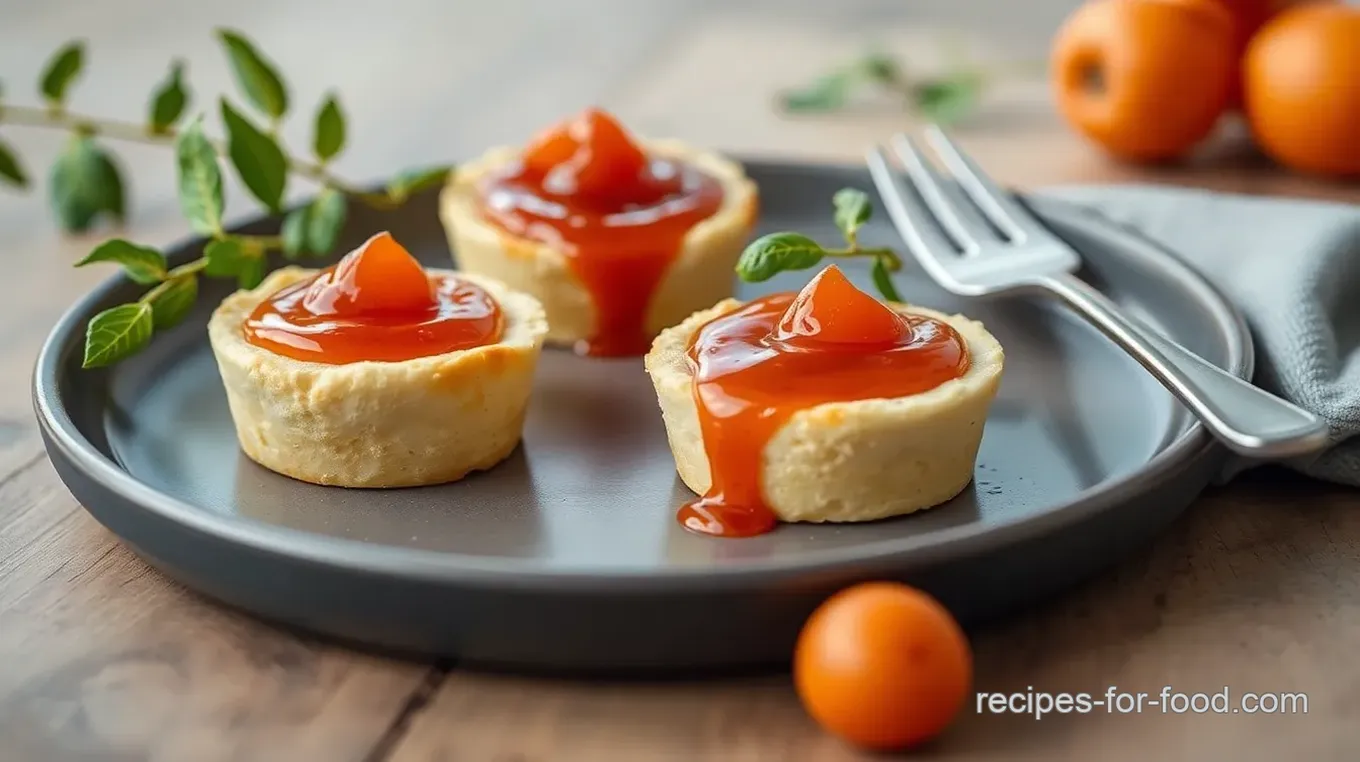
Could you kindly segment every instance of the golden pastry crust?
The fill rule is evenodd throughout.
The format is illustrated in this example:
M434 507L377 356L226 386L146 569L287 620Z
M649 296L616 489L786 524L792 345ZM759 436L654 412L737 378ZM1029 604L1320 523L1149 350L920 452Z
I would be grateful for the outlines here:
M399 362L362 362L334 365L299 361L253 345L243 337L242 324L256 306L280 289L313 275L318 271L289 266L271 273L256 289L232 293L215 311L209 323L209 337L225 387L240 446L247 456L266 468L310 483L350 487L400 487L445 483L496 465L513 451L520 440L534 373L547 326L541 305L532 297L514 292L489 279L459 274L485 289L498 303L506 320L502 340L496 344Z
M501 147L487 151L482 157L460 166L441 194L440 215L460 270L485 275L537 298L543 304L549 323L548 342L570 345L594 335L598 316L590 294L571 269L567 258L552 246L514 236L484 221L478 209L477 181L487 173L518 159L519 149ZM717 213L695 225L684 238L683 244L652 297L645 326L649 336L677 323L695 311L733 294L735 265L750 236L758 211L757 189L738 163L674 140L640 141L649 153L683 160L714 177L723 188L724 199Z
M950 316L917 306L891 305L903 313L924 315L947 322L965 339L971 358L968 372L927 392L906 397L822 404L793 413L764 446L761 482L766 502L782 522L847 522L868 521L910 513L946 502L964 490L971 480L987 414L1001 382L1004 356L1001 346L979 323L961 315ZM740 306L740 301L728 299L659 334L644 362L654 384L679 475L695 494L703 494L711 485L711 473L700 427L687 352L695 333L707 322Z

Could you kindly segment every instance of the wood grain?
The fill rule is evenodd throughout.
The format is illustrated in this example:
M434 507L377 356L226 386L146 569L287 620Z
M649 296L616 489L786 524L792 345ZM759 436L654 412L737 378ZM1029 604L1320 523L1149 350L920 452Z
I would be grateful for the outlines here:
M44 458L15 473L3 487L5 563L0 568L0 653L7 655L0 671L0 736L5 760L146 760L154 762L193 760L363 760L388 730L430 672L426 665L392 662L302 640L218 607L156 574L79 509Z
M971 706L933 750L941 758L964 760L1123 760L1229 758L1237 760L1352 760L1360 730L1346 719L1360 704L1360 677L1342 668L1360 625L1360 586L1354 574L1360 549L1360 520L1354 496L1272 471L1252 476L1230 488L1211 491L1156 547L1051 604L978 634L974 641L978 691L1013 693L1027 690L1103 694L1108 687L1156 695L1164 685L1181 692L1300 692L1308 694L1308 714L1260 716L1098 712L1043 717L979 713ZM475 759L545 759L599 762L635 760L780 760L816 762L869 759L824 736L803 716L786 679L679 685L576 684L454 673L417 719L393 758L398 762Z
M0 286L0 506L0 760L333 762L339 760L568 762L746 760L816 762L867 759L817 730L802 712L786 677L653 684L565 682L480 674L359 654L281 631L204 600L149 569L74 503L41 452L27 396L32 360L50 325L70 302L109 273L69 268L99 238L64 239L44 215L41 184L33 198L0 195L6 274ZM242 0L209 6L160 0L31 2L0 0L0 73L7 98L18 101L49 51L69 36L89 39L91 62L72 107L135 121L170 55L185 55L200 109L233 84L209 37L214 24L246 29L280 63L302 113L283 130L291 146L308 145L308 109L330 87L344 97L353 146L336 168L349 177L371 179L397 166L472 155L488 144L518 142L543 124L587 102L603 102L645 133L673 135L734 152L854 161L866 143L911 125L894 106L870 100L851 115L788 118L769 109L773 91L802 83L874 41L925 68L934 64L935 28L965 24L976 33L972 47L985 60L1041 59L1049 32L1076 0L1000 3L987 0L856 0L831 4L800 0L447 3L440 0L333 1L325 15L302 0ZM1031 717L970 712L924 756L959 760L1352 759L1360 741L1360 666L1360 497L1270 470L1211 491L1154 547L1059 600L975 636L978 691L1104 692L1108 685L1135 692L1296 691L1308 694L1308 714L1269 716L1090 713ZM1112 164L1060 127L1040 78L1004 80L958 136L1000 179L1010 183L1161 182L1260 193L1360 200L1360 189L1293 177L1270 167L1228 135L1184 167L1151 169ZM162 148L119 148L135 199L126 234L159 245L187 233L174 201L172 164ZM63 137L0 126L0 135L19 148L38 178ZM253 211L234 179L227 190L231 217Z

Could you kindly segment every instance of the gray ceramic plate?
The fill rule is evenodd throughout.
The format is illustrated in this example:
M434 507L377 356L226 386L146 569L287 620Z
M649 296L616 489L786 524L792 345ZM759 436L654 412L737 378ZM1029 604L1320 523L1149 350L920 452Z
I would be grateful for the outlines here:
M1056 308L1026 302L960 303L909 270L899 281L908 300L981 318L1007 349L1006 376L986 428L973 486L952 502L915 516L862 525L781 527L765 537L727 541L688 534L672 518L688 493L675 474L653 392L639 360L588 360L560 351L545 352L522 447L503 465L450 486L384 491L351 491L302 484L260 468L240 454L204 329L211 307L229 292L226 283L209 283L188 322L155 340L148 350L107 372L79 369L84 323L99 310L136 297L139 288L117 277L77 304L55 328L36 365L35 401L50 455L64 481L90 512L156 567L196 589L275 622L387 649L535 670L645 671L784 664L802 619L827 594L858 579L901 578L933 592L967 623L1005 614L1070 585L1149 541L1207 484L1225 455L1154 381L1092 329ZM1125 305L1215 363L1246 376L1252 363L1248 333L1232 308L1197 276L1141 239L1069 205L1030 201L1052 227L1087 254L1088 277ZM796 228L831 241L829 198L841 185L872 187L861 169L752 162L747 167L761 187L764 229ZM345 241L354 245L377 229L389 229L430 264L447 264L448 253L430 195L394 214L354 210ZM741 290L743 295L800 286L804 275ZM894 243L891 231L877 221L865 234L866 244ZM175 261L198 256L202 241L190 241L173 253ZM263 220L246 228L272 232L275 221ZM868 273L850 268L865 287Z

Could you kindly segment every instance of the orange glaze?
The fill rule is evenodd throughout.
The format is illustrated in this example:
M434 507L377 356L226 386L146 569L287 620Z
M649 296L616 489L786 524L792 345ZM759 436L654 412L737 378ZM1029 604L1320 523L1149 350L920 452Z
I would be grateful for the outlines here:
M681 508L678 518L687 529L700 533L734 537L757 535L773 528L777 520L764 500L761 479L765 443L794 412L824 403L902 397L925 392L966 373L970 362L965 340L949 325L927 317L901 314L855 288L834 264L816 275L800 293L778 293L751 302L706 324L697 332L689 352L702 434L713 481L708 493Z
M387 232L377 234L334 266L308 279L285 287L257 307L242 326L247 342L298 360L330 364L342 364L363 361L399 361L463 350L500 341L504 319L497 303L484 289L464 279L446 274L430 274Z
M677 160L646 155L608 113L590 108L573 119L544 133L526 150L518 163L484 178L480 186L483 216L509 234L548 244L562 252L591 297L597 313L596 333L577 350L595 356L624 356L645 354L653 337L646 332L645 321L651 298L691 228L720 209L724 190L715 179Z

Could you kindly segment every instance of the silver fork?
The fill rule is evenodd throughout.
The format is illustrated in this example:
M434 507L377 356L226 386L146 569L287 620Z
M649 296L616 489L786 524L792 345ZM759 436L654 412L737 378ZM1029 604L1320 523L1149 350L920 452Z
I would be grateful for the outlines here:
M1141 364L1193 412L1209 430L1235 452L1258 458L1285 458L1317 450L1328 442L1328 427L1319 417L1264 391L1210 363L1124 314L1115 303L1073 274L1082 264L1078 253L1043 227L1031 214L994 183L938 128L930 127L925 134L939 160L969 202L960 206L951 201L940 175L907 135L895 135L890 144L906 175L895 170L881 147L874 146L866 157L876 187L895 226L918 263L944 289L970 298L1035 293L1058 298L1092 323Z

